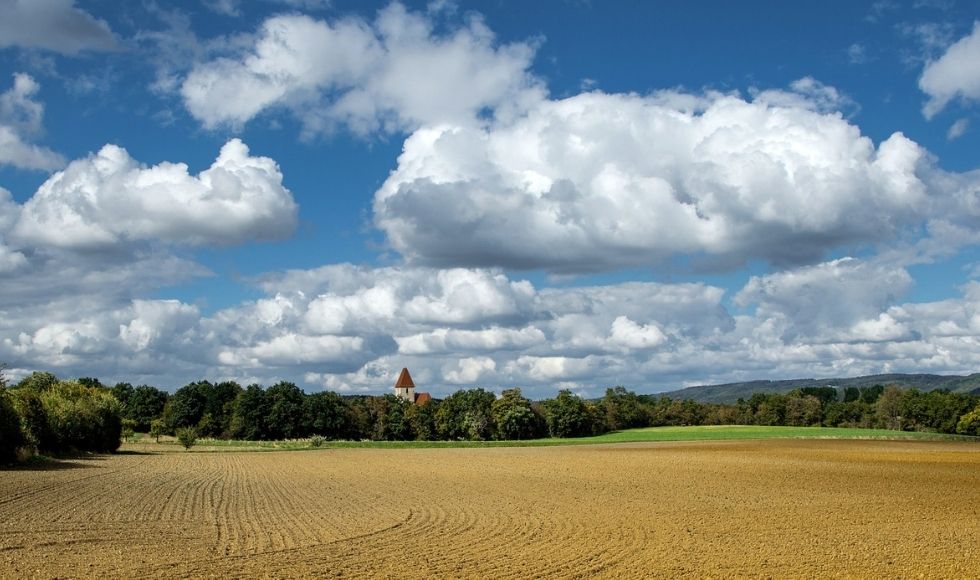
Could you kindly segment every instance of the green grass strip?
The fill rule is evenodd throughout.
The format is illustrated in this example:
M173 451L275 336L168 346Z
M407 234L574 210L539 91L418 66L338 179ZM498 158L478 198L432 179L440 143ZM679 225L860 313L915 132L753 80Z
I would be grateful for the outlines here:
M552 438L516 441L326 441L318 449L364 448L387 449L522 447L624 443L643 442L706 441L789 438L806 439L861 439L886 440L966 441L980 442L980 438L936 433L910 432L877 429L727 425L714 426L656 427L624 430L591 437L559 439ZM253 441L206 439L199 439L191 451L262 451L315 449L307 439L280 441ZM158 445L150 443L144 448L157 448L161 450L177 450L180 446L174 441L163 441ZM148 438L142 438L140 443L148 443Z

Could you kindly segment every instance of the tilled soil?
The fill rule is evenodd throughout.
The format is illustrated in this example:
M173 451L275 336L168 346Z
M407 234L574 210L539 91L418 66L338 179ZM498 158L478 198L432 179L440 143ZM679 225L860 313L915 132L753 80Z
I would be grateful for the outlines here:
M812 440L657 443L570 447L465 449L352 449L297 452L127 454L72 461L42 468L0 471L0 577L240 577L244 576L463 577L767 577L980 577L980 445L967 443Z

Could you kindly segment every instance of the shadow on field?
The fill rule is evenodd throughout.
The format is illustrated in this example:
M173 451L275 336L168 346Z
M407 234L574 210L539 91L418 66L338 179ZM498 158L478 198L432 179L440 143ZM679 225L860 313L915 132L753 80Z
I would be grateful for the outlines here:
M41 455L32 457L23 462L11 465L0 465L0 472L5 471L56 471L74 469L87 469L99 467L101 462L108 460L114 455L123 455L136 456L151 455L151 453L129 450L108 454L98 454L70 455L53 457Z
M56 471L74 469L86 469L99 467L88 459L76 458L69 458L35 457L22 463L4 466L0 466L0 471Z

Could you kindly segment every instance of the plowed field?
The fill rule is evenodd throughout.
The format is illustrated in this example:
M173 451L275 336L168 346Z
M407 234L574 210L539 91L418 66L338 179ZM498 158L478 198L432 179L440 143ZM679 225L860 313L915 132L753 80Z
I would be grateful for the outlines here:
M505 577L807 576L968 577L980 576L980 446L972 443L798 440L631 444L575 447L467 449L346 449L303 452L229 453L168 453L115 456L71 461L54 467L0 471L0 577L292 576Z

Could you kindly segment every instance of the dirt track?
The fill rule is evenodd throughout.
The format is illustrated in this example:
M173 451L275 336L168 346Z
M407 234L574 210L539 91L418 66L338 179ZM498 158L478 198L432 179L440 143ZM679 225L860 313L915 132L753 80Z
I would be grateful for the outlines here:
M0 471L0 577L52 576L439 576L503 577L560 576L883 576L974 577L980 575L980 445L965 443L773 440L706 443L667 443L585 447L391 450L361 449L260 453L175 453L119 456L73 461L68 468Z

